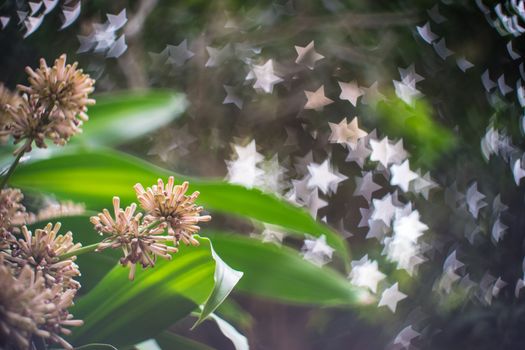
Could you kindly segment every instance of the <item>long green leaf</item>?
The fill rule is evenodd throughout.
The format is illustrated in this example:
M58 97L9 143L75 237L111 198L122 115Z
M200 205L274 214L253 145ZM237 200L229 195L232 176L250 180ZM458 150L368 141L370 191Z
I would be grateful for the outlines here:
M74 349L78 350L119 350L113 346L109 344L97 343L91 343L93 344L88 344L79 346Z
M125 91L109 95L105 94L95 96L97 103L89 108L89 120L83 126L83 132L73 137L70 142L74 144L97 146L115 146L145 135L167 124L182 115L188 104L185 95L166 90L148 90L146 91ZM69 147L58 147L47 141L49 147L45 149L34 148L30 155L32 159L42 159L54 155L67 152ZM10 164L13 160L12 152L17 148L13 144L0 147L0 167L4 167Z
M157 342L163 350L216 350L206 345L188 338L178 335L168 331L165 331L155 337Z
M215 233L205 229L201 234L210 238L217 253L230 267L244 272L243 277L236 286L236 290L289 303L307 304L324 306L335 305L353 305L359 300L360 290L354 288L343 275L329 268L320 268L303 259L295 250L285 247L278 247L272 244L264 243L258 240L225 233ZM82 285L80 292L85 292L95 286L114 265L118 259L120 252L107 250L101 253L81 255L77 260L82 274L80 281ZM62 222L62 231L72 230L75 240L85 245L94 243L100 240L100 236L92 229L88 216L58 218L54 221ZM33 224L33 228L43 227L45 223ZM151 270L146 273L155 271Z
M214 283L215 287L203 306L199 317L193 328L197 326L210 316L210 318L212 314L227 297L239 281L243 275L243 273L233 269L229 266L212 250L212 256L216 263L216 266L214 274Z
M135 345L133 350L163 350L155 339L149 339Z
M244 272L244 276L237 286L235 290L268 298L279 300L290 303L332 306L357 305L363 292L352 286L346 278L332 269L325 267L319 267L301 258L297 252L285 246L280 247L254 239L231 234L206 232L206 236L211 239L217 252L228 265Z
M247 338L236 329L229 323L218 316L214 314L210 314L208 319L215 322L222 333L226 337L232 342L236 350L249 350L249 346Z
M26 190L41 191L54 194L59 197L86 203L89 208L98 210L109 206L114 195L120 196L123 202L129 203L137 200L132 187L138 182L147 185L154 184L159 177L166 179L170 175L174 175L179 183L188 178L155 166L140 159L115 151L86 151L71 149L72 153L64 154L48 159L35 161L21 166L10 180L11 185ZM335 248L348 266L349 255L346 243L336 232L312 218L306 211L272 195L266 194L256 189L249 189L219 181L210 181L190 179L190 190L198 190L202 193L198 201L210 210L243 216L283 227L293 233L307 233L314 236L326 235L328 244Z
M235 350L248 350L251 348L248 344L248 339L237 330L230 324L215 314L211 314L210 319L214 321L217 325L226 338L230 339L234 346L235 346Z
M181 247L179 253L175 254L172 261L159 260L154 268L143 271L138 271L134 281L128 281L128 270L120 266L116 266L86 295L80 298L72 310L75 317L85 320L84 326L77 328L70 339L78 344L89 342L104 342L119 346L132 345L155 336L164 329L178 320L186 316L199 305L209 303L215 304L222 300L214 298L215 289L222 289L221 281L214 282L215 270L220 269L228 271L220 260L215 260L210 240L204 238L198 238L201 244L197 247ZM234 286L230 284L230 289L224 292L228 294Z
M218 315L222 318L226 320L230 323L243 330L249 329L253 327L255 321L253 317L249 312L244 309L235 301L231 297L223 302L220 306L214 313Z
M83 134L73 137L72 142L86 143L101 146L117 145L138 137L142 136L167 124L184 112L188 104L184 95L165 90L137 91L126 91L115 94L95 96L96 104L90 107L88 112L90 119L83 127Z

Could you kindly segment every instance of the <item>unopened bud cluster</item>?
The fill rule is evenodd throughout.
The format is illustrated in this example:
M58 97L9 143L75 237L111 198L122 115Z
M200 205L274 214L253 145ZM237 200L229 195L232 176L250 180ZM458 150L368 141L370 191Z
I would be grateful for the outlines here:
M91 217L95 230L108 237L98 245L97 250L103 250L109 248L121 248L124 255L120 260L121 264L130 267L129 279L134 280L137 264L140 264L143 268L154 267L157 257L171 260L171 254L178 251L177 247L181 241L186 244L198 245L200 243L192 236L200 230L198 223L212 220L210 215L200 215L204 208L195 204L199 191L186 196L189 184L185 182L181 185L174 185L174 178L170 177L166 186L160 178L157 184L145 190L141 184L135 185L136 195L145 214L136 212L138 206L134 203L124 209L120 207L120 197L113 197L113 217L107 209L95 216Z
M0 85L0 117L2 117L0 136L12 136L15 143L23 142L21 146L15 150L15 154L31 151L33 140L38 148L46 148L45 138L58 145L65 145L72 136L80 132L82 124L88 119L87 113L87 106L96 102L88 96L94 89L94 80L77 68L77 63L72 64L66 64L66 54L57 59L52 67L48 67L44 59L40 59L40 67L35 70L27 67L29 86L19 85L18 90L19 94L12 93Z
M80 244L73 244L71 231L62 236L57 234L61 224L48 224L45 228L36 230L34 235L23 225L21 229L23 234L20 239L8 231L1 239L3 243L0 252L0 317L0 348L13 349L31 349L33 336L40 337L51 343L56 343L66 349L74 348L62 337L71 333L67 326L82 326L82 321L74 319L68 310L73 304L73 300L80 285L73 279L79 275L78 266L74 263L75 257L62 260L58 257L65 252L69 252L79 248Z
M72 333L68 327L82 325L82 321L73 319L69 311L80 284L75 280L80 274L75 254L81 245L74 242L72 233L59 234L60 223L47 225L32 232L24 225L73 211L78 212L81 208L72 204L46 209L36 215L28 212L23 204L24 196L20 190L0 187L0 349L34 349L34 340L40 338L44 344L56 344L61 348L70 349L74 348L63 337ZM5 175L4 184L23 153L31 151L33 143L38 147L46 148L45 138L58 145L64 145L72 136L81 131L82 123L87 120L87 106L95 102L87 96L94 90L94 81L77 68L77 64L66 64L66 54L57 59L52 67L48 67L43 58L38 69L27 68L29 86L19 85L17 91L13 92L0 83L0 139L5 142L11 136L15 144L22 143L13 153L18 156L9 172Z

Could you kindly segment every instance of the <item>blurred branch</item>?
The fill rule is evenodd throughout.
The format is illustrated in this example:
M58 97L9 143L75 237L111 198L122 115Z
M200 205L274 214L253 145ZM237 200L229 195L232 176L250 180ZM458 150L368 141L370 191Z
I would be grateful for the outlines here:
M387 27L402 26L409 26L417 23L421 18L419 12L407 11L409 12L364 14L348 12L335 17L319 16L303 16L299 15L292 21L288 21L281 24L272 26L269 30L259 30L256 32L244 32L240 34L241 37L247 36L254 45L261 45L273 40L277 37L281 39L291 38L305 31L310 31L315 30L323 32L329 29L343 29L349 31L356 29L382 29ZM210 33L210 40L225 35L220 32Z
M146 19L151 13L157 4L159 0L141 0L140 3L139 8L132 18L128 23L125 29L125 35L127 36L128 40L133 41L136 37L140 35Z
M143 58L143 49L141 41L141 35L144 24L147 18L151 13L157 4L158 0L141 0L139 3L139 8L129 21L124 31L127 40L128 48L127 52L122 56L120 57L118 61L122 71L127 79L128 85L131 89L143 89L147 87L148 83L147 77L144 71Z

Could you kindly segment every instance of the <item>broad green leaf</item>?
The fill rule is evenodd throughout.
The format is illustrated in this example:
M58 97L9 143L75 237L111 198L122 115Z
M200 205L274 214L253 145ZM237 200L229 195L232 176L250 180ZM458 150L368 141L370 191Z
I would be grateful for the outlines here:
M194 328L211 315L227 297L244 274L242 272L234 270L229 266L212 250L212 256L216 263L216 266L214 274L214 279L215 287L203 306L199 318L192 328Z
M82 134L74 137L71 142L85 143L96 145L116 145L144 135L165 125L181 115L185 110L188 104L184 95L165 90L141 91L129 91L95 96L97 103L89 108L89 121L84 124Z
M91 209L98 210L111 205L111 198L115 195L120 196L124 204L136 201L133 187L138 181L145 186L153 185L159 177L166 180L168 176L174 175L178 183L186 180L190 180L190 191L199 190L201 194L198 201L209 210L238 215L283 227L292 233L305 234L316 236L326 235L328 244L336 250L348 267L349 259L348 247L342 237L325 225L316 221L306 211L272 195L264 193L257 189L248 189L244 187L223 182L192 179L155 166L138 158L114 151L84 151L77 149L71 149L72 153L64 154L48 159L38 160L21 165L10 180L11 185L25 190L40 191L53 194L59 197L85 203Z
M233 324L241 329L250 329L254 324L254 319L252 315L247 311L240 306L236 301L231 298L226 299L214 313L218 315L222 318Z
M226 337L232 342L236 350L249 350L249 346L247 338L243 335L230 324L218 316L213 313L209 315L208 319L215 322L222 333Z
M231 268L242 271L244 275L237 285L236 290L289 303L294 303L318 305L352 305L359 302L360 290L353 288L346 278L332 269L318 267L303 259L298 252L285 246L280 247L254 239L223 233L213 233L204 229L201 234L210 238L217 253ZM77 261L82 272L80 279L82 286L79 292L84 293L96 285L118 260L120 251L107 250L102 253L86 254L79 257ZM94 232L87 216L57 218L52 221L60 221L62 225L61 232L72 231L76 241L86 245L94 243L100 240L100 236ZM44 222L31 226L35 228L45 226ZM227 312L223 316L229 319ZM155 271L151 270L146 273Z
M75 349L78 350L118 350L117 348L109 344L99 343L91 343L93 344L88 344L76 347Z
M423 98L415 100L413 106L407 104L391 91L387 95L389 99L378 104L377 108L369 111L370 115L365 116L376 120L377 125L381 125L384 132L391 137L401 138L405 141L405 146L412 146L409 150L411 154L410 161L412 165L418 165L427 167L432 167L437 160L455 147L458 141L452 132L437 122L433 116L434 112L430 103Z
M359 303L363 294L361 290L353 287L345 277L332 269L325 267L319 267L305 260L294 250L284 246L280 247L270 243L264 243L255 239L223 233L216 233L204 232L211 239L217 252L226 263L233 268L242 270L245 274L235 289L238 291L291 303L330 306L343 305L355 305Z
M215 269L228 270L220 260L215 260L211 244L208 239L198 237L200 244L197 248L182 246L172 261L159 260L153 269L138 270L134 281L128 281L128 269L116 265L87 295L80 298L71 311L76 317L84 320L85 324L75 329L71 339L74 343L99 342L109 343L119 347L134 344L153 337L170 325L189 314L199 305L204 304L203 308L215 309L206 305L206 303L214 304L221 301L213 297L218 293L214 289L222 289L221 285L214 282ZM221 292L221 295L229 293L232 289Z
M163 350L214 350L214 349L206 345L188 338L175 334L169 331L165 331L155 337L157 342Z
M162 349L155 339L149 339L135 345L134 348L137 350L162 350Z
M145 135L167 124L182 115L188 104L184 95L167 90L147 90L145 91L123 91L116 94L95 95L97 103L89 108L88 114L90 119L83 126L83 132L73 137L69 143L94 146L115 146ZM69 147L61 147L53 145L51 141L47 141L48 148L44 149L34 148L30 155L32 159L42 159L54 155L67 152ZM17 147L11 142L7 145L0 147L0 167L8 166L14 159L12 153Z
M225 336L232 341L236 350L249 350L248 339L243 335L230 324L226 321L214 314L212 314L208 317L215 322L223 334Z

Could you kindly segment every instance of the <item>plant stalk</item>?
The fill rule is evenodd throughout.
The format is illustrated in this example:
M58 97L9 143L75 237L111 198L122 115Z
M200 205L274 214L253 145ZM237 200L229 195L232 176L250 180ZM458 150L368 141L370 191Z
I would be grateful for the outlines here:
M8 180L10 177L14 172L22 157L25 153L26 146L24 146L24 149L20 151L20 152L17 156L14 161L11 165L5 176L4 176L0 185L0 189L3 189L7 184Z
M161 222L160 220L156 220L145 227L141 228L139 232L142 233L153 228L157 227Z
M4 188L7 184L8 180L15 170L20 160L27 150L29 150L34 139L33 137L29 137L26 142L22 149L15 159L15 160L10 167L8 171L2 180L0 184L0 190ZM49 117L54 106L48 106L45 112L40 120L38 126L35 128L37 129L43 124L49 123Z
M59 256L59 260L64 260L69 258L73 256L77 256L95 251L99 244L100 243L96 243L86 246L82 247L76 250L63 254Z

